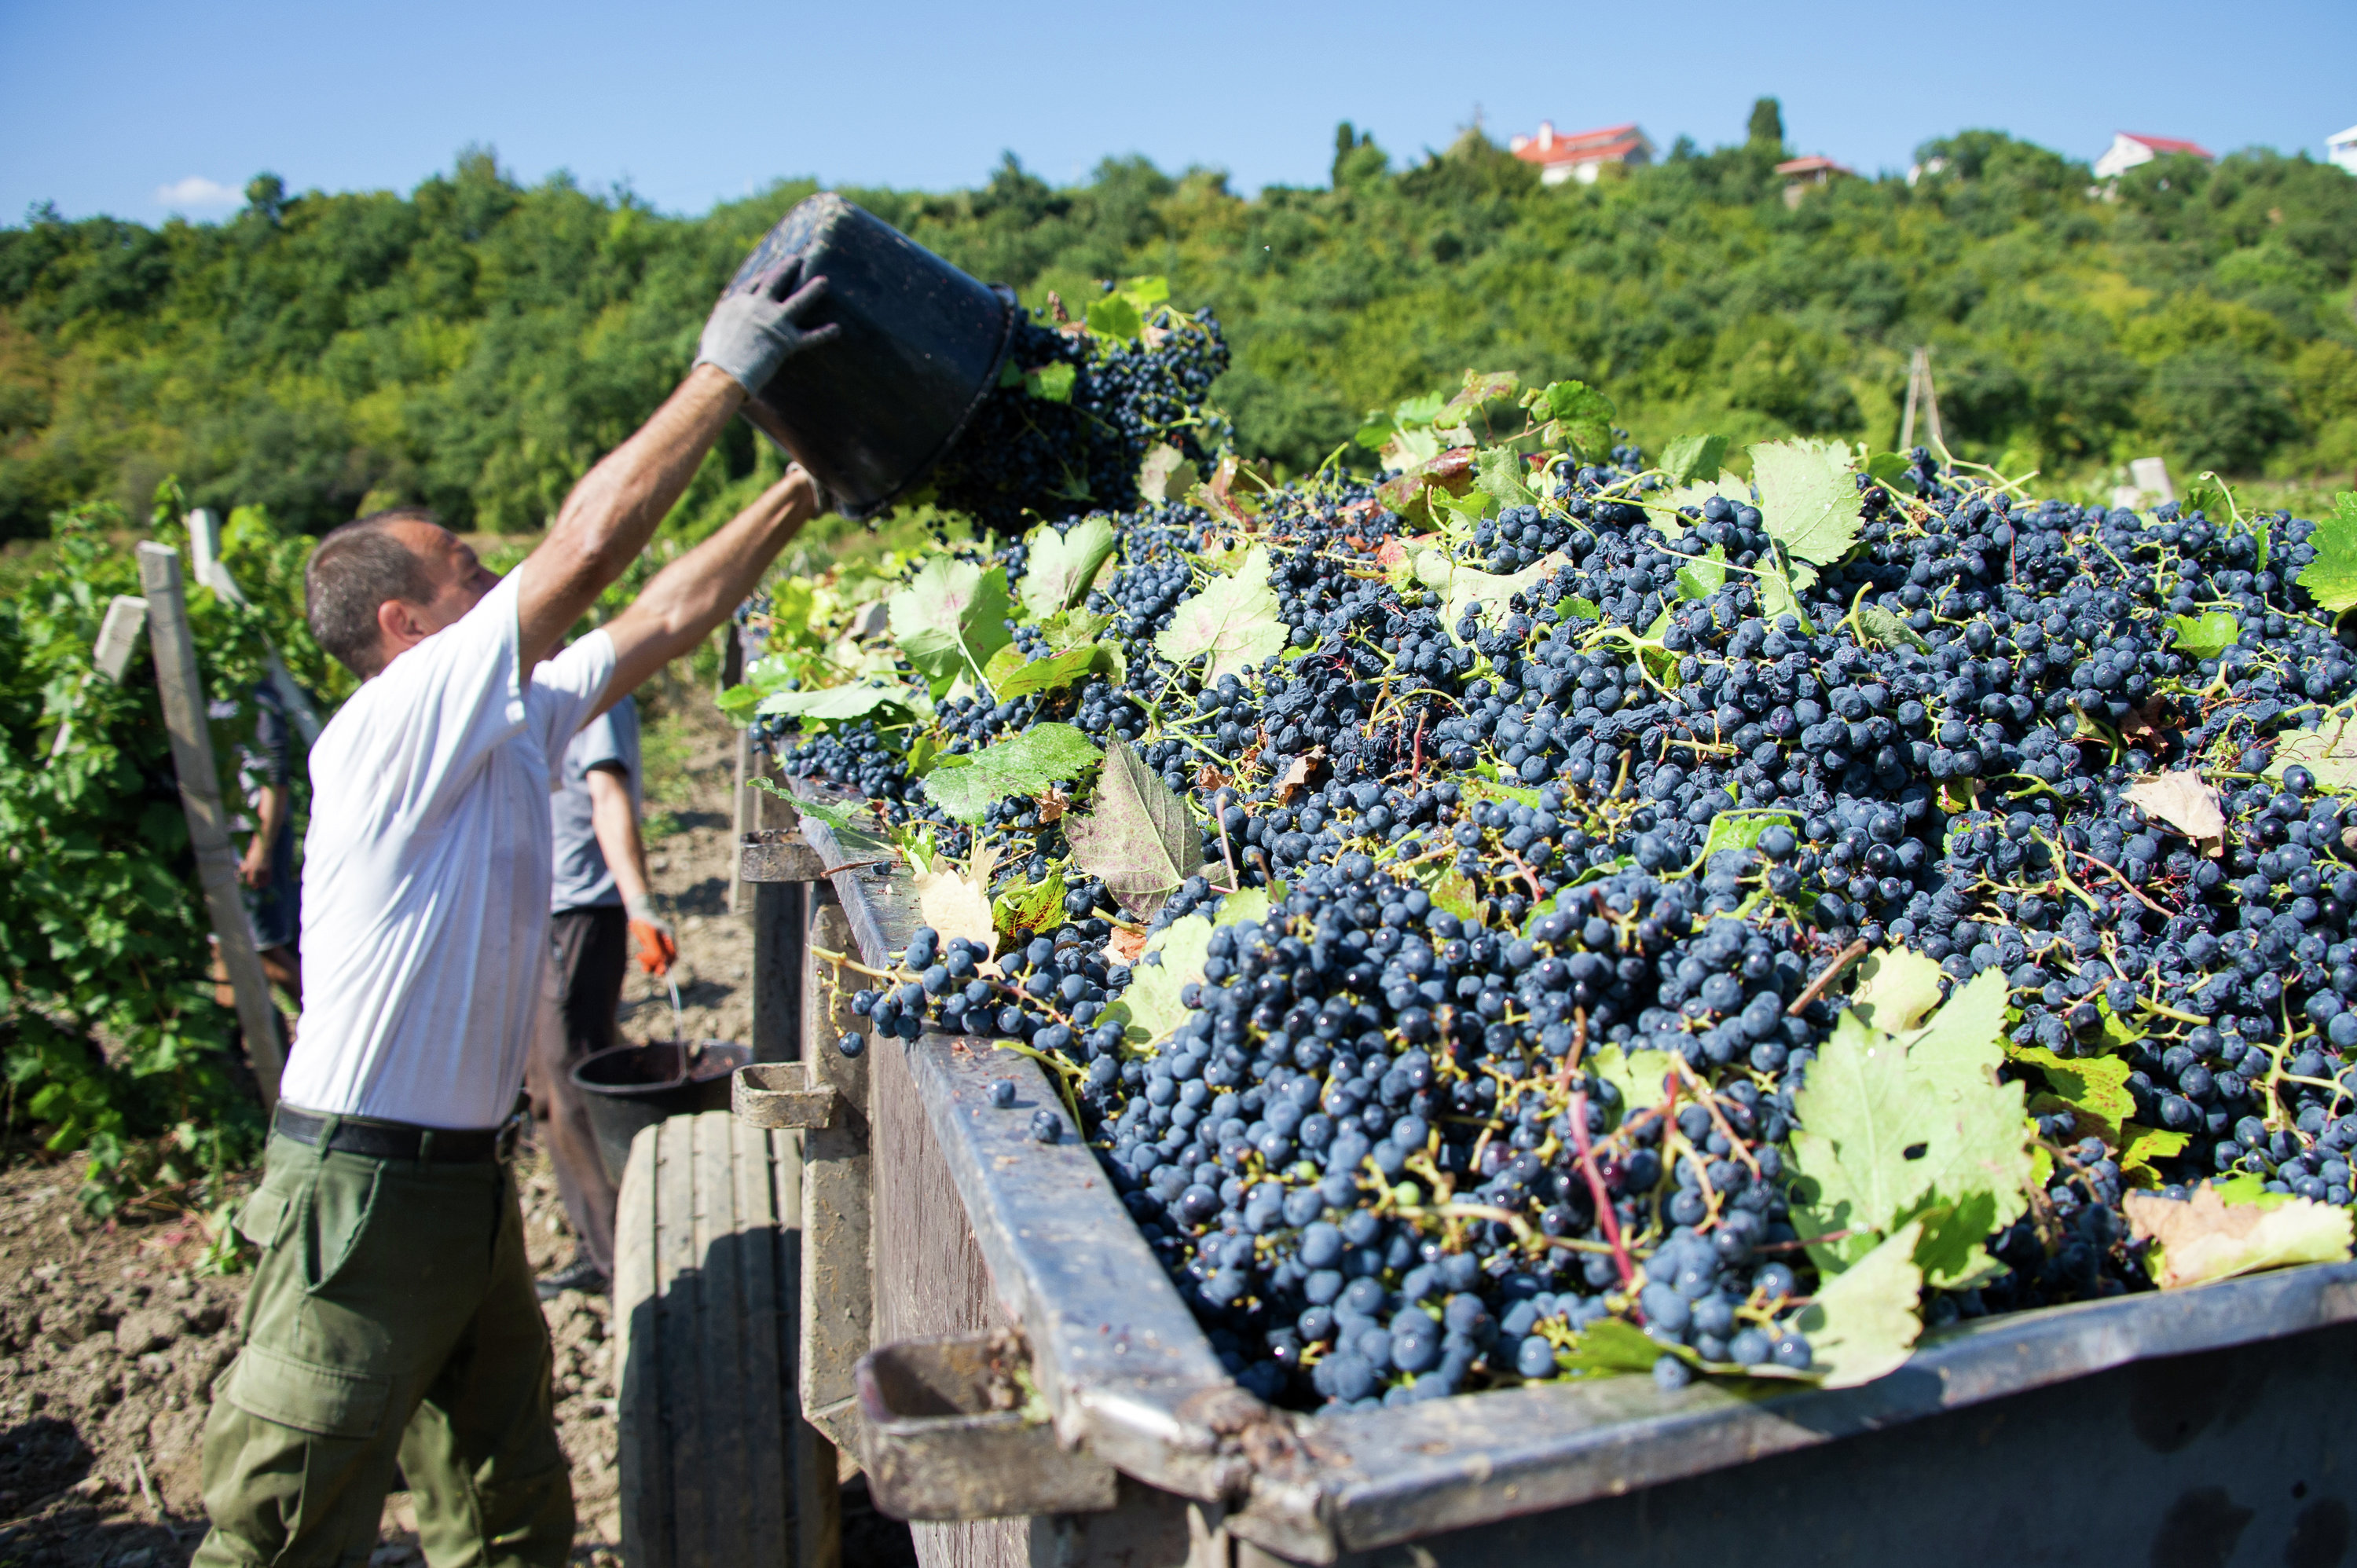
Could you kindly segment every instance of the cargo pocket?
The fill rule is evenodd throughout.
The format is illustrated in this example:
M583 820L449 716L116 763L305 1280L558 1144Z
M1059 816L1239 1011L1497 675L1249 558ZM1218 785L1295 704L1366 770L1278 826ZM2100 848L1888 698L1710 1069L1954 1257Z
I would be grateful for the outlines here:
M323 1164L301 1197L296 1234L301 1240L301 1271L306 1292L316 1294L334 1281L360 1248L370 1227L382 1173L375 1162L355 1162L359 1168L340 1168L335 1164Z
M264 1186L252 1193L241 1207L234 1223L239 1234L266 1253L278 1243L287 1215L293 1206L285 1196Z
M237 1407L265 1421L324 1438L363 1439L375 1434L390 1399L391 1379L321 1366L249 1342L228 1376L225 1397Z

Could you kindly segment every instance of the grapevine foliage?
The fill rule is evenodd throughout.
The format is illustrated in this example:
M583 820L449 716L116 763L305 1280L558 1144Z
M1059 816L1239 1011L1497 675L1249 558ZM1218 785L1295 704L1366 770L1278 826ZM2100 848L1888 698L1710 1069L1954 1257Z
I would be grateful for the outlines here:
M2147 513L2026 499L1989 475L1812 442L1754 446L1749 480L1717 471L1725 442L1682 439L1665 467L1608 438L1611 403L1595 389L1469 373L1464 388L1371 416L1359 440L1384 456L1378 486L1323 474L1247 499L1227 479L1171 489L1175 452L1141 465L1167 497L1103 519L1116 547L1084 599L1026 591L1027 564L1071 555L1064 529L787 585L754 612L772 648L728 701L796 776L856 795L932 886L959 895L854 1006L880 1035L968 1034L1039 1059L1066 1099L1033 1120L1044 1140L1082 1133L1239 1380L1280 1402L1363 1408L1538 1379L1627 1371L1857 1383L1889 1371L1928 1326L2347 1252L2357 1114L2357 661L2302 571L2357 545L2357 501L2327 524L2242 513L2226 490ZM899 644L900 599L952 570L1008 582L1001 671L1096 650L1020 693ZM1052 723L1089 740L1043 768L1028 738ZM827 720L810 693L856 693Z
M120 542L125 520L107 507L56 518L54 556L0 594L0 970L8 999L0 1025L0 1067L11 1123L38 1126L48 1149L89 1154L88 1203L104 1211L145 1181L178 1182L225 1168L259 1148L261 1117L231 1061L232 1015L215 1003L208 978L208 929L153 674L144 639L118 687L92 671L91 648L113 597L141 593L135 557ZM264 674L268 637L315 695L338 694L340 680L301 628L299 576L309 542L282 537L259 512L241 511L224 532L223 553L251 607L190 587L189 614L208 693L248 692ZM225 800L236 801L235 746L252 741L253 703L212 728ZM167 483L150 536L186 548L176 489ZM71 725L64 750L51 754L60 725Z

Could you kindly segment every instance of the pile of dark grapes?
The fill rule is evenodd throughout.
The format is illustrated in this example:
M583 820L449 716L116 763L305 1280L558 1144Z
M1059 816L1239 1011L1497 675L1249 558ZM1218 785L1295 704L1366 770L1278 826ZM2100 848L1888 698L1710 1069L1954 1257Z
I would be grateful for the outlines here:
M1846 1000L1811 984L1857 941L1914 947L1957 982L1997 968L2019 1013L2011 1041L2066 1057L2124 1056L2137 1123L2186 1135L2156 1166L2171 1196L2219 1173L2255 1173L2269 1189L2347 1206L2357 1128L2357 806L2295 767L2266 777L2280 738L2357 692L2357 659L2299 585L2312 524L2025 501L1958 478L1920 450L1895 488L1861 482L1859 545L1800 595L1808 618L1766 616L1748 574L1698 601L1680 596L1678 569L1716 544L1738 567L1773 561L1759 510L1715 498L1669 529L1627 446L1480 526L1465 563L1502 574L1561 554L1563 566L1489 616L1442 625L1440 602L1376 565L1387 542L1423 532L1351 480L1281 490L1257 517L1289 648L1251 677L1206 688L1152 646L1192 582L1187 556L1232 546L1232 522L1178 505L1118 517L1118 571L1091 601L1127 660L1125 681L943 713L939 738L963 750L1047 718L1124 740L1201 809L1203 866L1151 926L1285 885L1265 916L1219 928L1184 1026L1144 1052L1103 1012L1133 981L1134 927L1077 870L1060 912L997 961L921 930L897 972L856 999L873 1028L913 1038L921 1026L1013 1041L1047 1062L1132 1214L1243 1385L1292 1405L1394 1403L1552 1375L1573 1332L1615 1316L1718 1365L1808 1367L1793 1306L1814 1279L1792 1222L1783 1158L1798 1088ZM2122 1150L2068 1110L2040 1117L2052 1176L2024 1218L1989 1240L2002 1276L1926 1302L1932 1323L2148 1288L2122 1213ZM939 822L884 743L857 729L803 742L788 765ZM2189 768L2219 785L2228 832L2215 854L2124 799L2136 778ZM1002 890L1065 863L1052 813L1010 800L980 831L1006 848ZM1611 1047L1668 1052L1679 1064L1668 1102L1633 1111L1595 1058ZM1702 854L1713 820L1730 809L1786 813L1750 847ZM2223 650L2185 650L2174 618L2222 609L2240 631Z
M1106 339L1075 327L1061 329L1029 313L1017 323L1007 361L1020 372L1068 365L1075 373L1069 402L1036 397L1020 382L994 389L930 477L938 501L1000 532L1026 532L1043 519L1065 519L1087 510L1125 510L1138 505L1137 473L1150 448L1167 443L1200 467L1228 442L1226 424L1203 406L1211 383L1227 367L1230 354L1217 320L1208 308L1187 314L1165 308L1156 312L1141 339Z

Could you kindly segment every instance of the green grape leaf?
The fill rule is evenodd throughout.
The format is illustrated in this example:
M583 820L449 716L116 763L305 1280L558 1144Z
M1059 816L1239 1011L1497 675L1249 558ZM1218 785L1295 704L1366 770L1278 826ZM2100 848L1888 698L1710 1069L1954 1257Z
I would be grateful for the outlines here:
M1501 507L1534 504L1536 499L1525 482L1526 467L1521 456L1511 447L1502 446L1480 449L1476 456L1476 487L1497 500Z
M1942 999L1942 972L1938 962L1922 954L1903 947L1890 947L1870 955L1861 962L1857 987L1851 997L1850 1010L1867 1025L1887 1033L1899 1034L1915 1029Z
M1856 542L1861 527L1860 500L1848 452L1841 444L1795 439L1753 445L1749 447L1766 529L1792 558L1822 566L1837 564Z
M906 687L857 684L802 691L776 692L760 699L755 711L759 715L786 715L810 721L837 723L851 721L890 710L904 715L914 714L923 704L923 699Z
M1986 990L1964 987L1925 1028L1904 1039L1870 1026L1853 1011L1843 1013L1798 1098L1790 1165L1796 1176L1794 1222L1808 1240L1846 1231L1839 1240L1812 1241L1811 1256L1830 1272L1856 1262L1878 1239L1934 1207L1956 1208L1986 1195L1994 1229L2024 1213L2031 1174L2022 1085L1995 1083L1993 1068L2002 1060L2004 977L1996 974L1996 1020L1987 1023Z
M2237 514L2231 494L2224 483L2214 472L2203 471L2190 483L2180 499L2181 511L2189 514L2197 510L2203 512L2210 521L2222 531L2227 528Z
M1020 590L1024 606L1034 620L1042 622L1083 601L1102 567L1117 547L1111 521L1100 514L1077 522L1060 535L1051 525L1039 527L1027 540L1028 562Z
M1062 924L1066 918L1062 906L1069 888L1060 873L1050 871L1040 882L1019 885L992 900L993 928L1006 939L1002 946L1010 945L1022 934Z
M1682 598L1694 601L1706 600L1724 586L1727 576L1727 557L1723 545L1713 544L1706 555L1694 558L1676 572L1677 589Z
M2009 988L2004 972L1992 967L1953 991L1947 1002L1918 1030L1900 1036L1907 1051L1910 1070L1920 1077L1967 1093L1992 1088L2002 1059Z
M1917 1312L1923 1278L1915 1260L1922 1226L1914 1220L1900 1228L1839 1275L1824 1281L1795 1324L1810 1343L1814 1369L1822 1371L1824 1388L1847 1388L1871 1382L1898 1369L1907 1360L1922 1328Z
M1069 403L1076 382L1077 370L1069 362L1058 361L1026 374L1028 392L1032 397L1053 403Z
M2158 1186L2157 1162L2179 1155L2190 1141L2190 1133L2147 1127L2132 1122L2123 1122L2119 1158L2122 1173L2136 1185Z
M1861 468L1871 478L1887 487L1896 486L1905 480L1910 469L1910 461L1905 454L1895 452L1874 453L1865 459Z
M1793 812L1773 809L1724 810L1712 819L1703 845L1694 863L1695 869L1706 868L1711 857L1727 850L1753 850L1766 831L1780 822L1797 828L1802 819Z
M1513 594L1530 592L1569 561L1559 552L1511 575L1490 575L1456 561L1443 549L1426 547L1412 555L1410 564L1416 579L1443 596L1442 626L1448 635L1462 645L1470 646L1469 640L1458 637L1457 625L1477 602L1483 607L1477 620L1494 628L1510 613L1509 601Z
M984 673L991 691L1001 700L1066 688L1087 676L1099 666L1103 650L1094 646L1075 647L1044 658L1036 658L1012 644L994 655Z
M1089 812L1067 815L1063 820L1067 840L1081 868L1102 880L1122 908L1139 918L1149 918L1186 878L1202 865L1200 832L1184 803L1125 742L1117 742L1108 750Z
M2266 1192L2255 1175L2218 1185L2202 1185L2182 1202L2146 1192L2129 1192L2123 1202L2134 1238L2153 1242L2144 1260L2154 1282L2166 1290L2291 1264L2344 1261L2351 1254L2353 1218L2348 1209L2293 1195Z
M1557 424L1566 444L1581 456L1591 457L1606 455L1612 446L1611 423L1618 410L1610 398L1577 380L1550 383L1534 403L1534 413L1543 408L1548 418Z
M1760 573L1754 579L1759 594L1761 614L1771 625L1780 616L1790 614L1795 618L1802 631L1813 635L1813 625L1794 591L1794 583L1777 572L1770 570Z
M1674 487L1706 479L1719 472L1728 444L1725 436L1708 434L1690 434L1673 438L1664 450L1660 465Z
M2240 633L2239 621L2231 613L2212 610L2197 617L2175 616L2169 617L2165 625L2175 631L2174 650L2196 659L2216 658L2234 644Z
M1879 605L1864 604L1857 607L1857 615L1861 644L1876 644L1889 650L1912 649L1918 651L1928 651L1929 645L1925 639L1912 629L1900 614Z
M1170 626L1156 636L1155 647L1167 658L1181 665L1209 655L1201 684L1208 691L1226 673L1242 674L1286 648L1289 634L1268 581L1269 557L1265 547L1254 544L1234 574L1214 577L1200 593L1178 605Z
M1575 618L1599 621L1602 616L1601 607L1594 601L1582 596L1567 596L1557 602L1556 612L1558 622Z
M1135 339L1143 328L1143 317L1137 306L1122 293L1115 292L1088 304L1083 315L1089 331L1100 337L1125 339Z
M1118 296L1125 299L1143 315L1169 301L1170 294L1167 277L1155 274L1132 277L1118 286L1114 292Z
M1585 1062L1590 1071L1618 1090L1621 1098L1620 1118L1661 1104L1667 1097L1666 1084L1674 1069L1670 1053L1650 1050L1626 1051L1620 1045L1609 1044L1589 1053Z
M1624 1319L1600 1316L1577 1332L1569 1346L1558 1350L1555 1362L1563 1374L1577 1379L1646 1372L1665 1354L1674 1352Z
M981 823L989 806L1010 796L1032 796L1057 780L1074 779L1103 760L1103 756L1078 728L1060 723L1041 723L967 757L942 757L922 782L927 795L954 820L974 826Z
M907 587L893 595L888 603L888 624L895 642L911 665L926 676L938 700L962 672L978 677L992 656L1013 640L1006 621L1012 610L1004 567L981 568L942 553L931 556Z
M2337 492L2333 514L2319 521L2309 542L2316 552L2314 559L2300 571L2298 580L2321 606L2337 615L2357 604L2357 492Z

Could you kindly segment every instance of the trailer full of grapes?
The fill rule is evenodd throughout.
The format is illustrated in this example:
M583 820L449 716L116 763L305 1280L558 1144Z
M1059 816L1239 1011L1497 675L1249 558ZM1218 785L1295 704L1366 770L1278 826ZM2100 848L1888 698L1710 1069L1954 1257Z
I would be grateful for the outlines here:
M1286 1563L1436 1564L2009 1563L2340 1561L2352 1488L2340 1393L2357 1387L2357 1263L2309 1265L2171 1294L2126 1296L1983 1319L1932 1336L1895 1374L1847 1391L1736 1391L1705 1380L1668 1391L1642 1374L1471 1394L1380 1412L1305 1416L1269 1409L1231 1377L1091 1155L1067 1126L1054 1144L1034 1134L1034 1113L1063 1114L1046 1074L977 1038L883 1036L857 1061L835 1055L834 966L813 948L886 966L920 919L907 880L844 853L822 823L745 845L742 873L767 903L762 965L797 963L816 1049L804 1060L743 1069L737 1112L753 1124L803 1126L802 1401L809 1421L862 1459L879 1505L917 1520L925 1563L1203 1567Z
M1137 278L1072 311L953 312L979 348L934 400L946 451L874 487L972 518L975 534L780 584L746 611L748 661L721 703L747 727L741 882L755 891L757 1036L735 1109L642 1134L625 1188L623 1459L635 1562L829 1560L834 1448L856 1454L878 1507L915 1520L927 1563L1602 1563L2340 1562L2352 1532L2342 1407L2356 1386L2357 661L2339 618L2357 603L2357 495L2320 523L2245 508L2213 477L2151 513L2050 499L1945 453L1785 437L1746 449L1699 433L1641 452L1596 388L1486 373L1368 417L1361 455L1283 482L1240 468L1205 394L1227 359L1216 321Z

